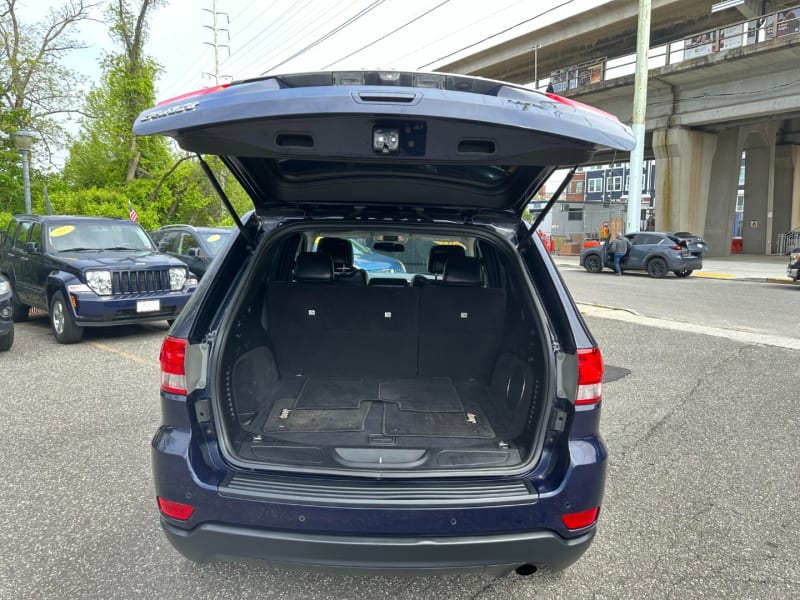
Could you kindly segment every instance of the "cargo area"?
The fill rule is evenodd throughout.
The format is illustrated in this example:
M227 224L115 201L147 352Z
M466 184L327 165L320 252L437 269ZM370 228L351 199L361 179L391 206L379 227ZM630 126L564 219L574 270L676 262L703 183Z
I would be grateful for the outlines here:
M316 231L287 241L263 257L273 267L260 269L239 308L220 356L223 377L218 392L218 413L223 418L230 455L243 464L305 469L430 472L516 467L532 457L541 432L550 367L543 325L519 296L525 288L521 273L502 261L503 252L493 244L478 240L433 244L450 248L431 250L426 266L389 277L384 272L353 276L354 267L314 249L319 236ZM293 259L285 270L280 265L288 254Z

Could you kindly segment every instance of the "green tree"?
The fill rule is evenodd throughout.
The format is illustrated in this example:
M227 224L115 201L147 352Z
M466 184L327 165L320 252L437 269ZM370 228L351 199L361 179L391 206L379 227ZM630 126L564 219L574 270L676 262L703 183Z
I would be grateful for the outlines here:
M71 147L64 173L71 185L79 188L113 186L129 183L138 177L154 177L166 169L172 161L166 142L158 137L137 139L132 130L132 125L138 114L155 103L154 82L159 70L157 63L143 52L147 36L147 17L164 2L160 0L142 0L134 13L125 0L117 0L109 5L107 12L111 36L121 48L122 53L107 55L103 60L101 81L87 94L85 114L78 137Z
M62 146L65 136L57 118L76 112L75 107L79 105L78 76L62 65L62 59L71 51L87 46L76 38L76 26L90 17L90 11L99 4L80 0L69 0L50 10L46 18L36 23L25 23L19 18L20 8L15 0L0 0L0 113L0 215L21 212L23 208L23 196L20 157L13 144L13 134L17 129L26 128L34 131L37 139L31 163L32 195L41 197L40 187L34 184L37 178L37 165L52 163L53 152Z

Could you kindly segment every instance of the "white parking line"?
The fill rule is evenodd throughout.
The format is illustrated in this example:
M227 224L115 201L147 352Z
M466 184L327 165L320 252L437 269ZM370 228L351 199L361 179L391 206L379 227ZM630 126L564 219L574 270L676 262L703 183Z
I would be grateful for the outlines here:
M645 316L629 310L589 304L577 303L582 315L616 320L641 325L677 331L682 331L728 339L742 343L755 344L800 350L800 339L772 334L706 325Z

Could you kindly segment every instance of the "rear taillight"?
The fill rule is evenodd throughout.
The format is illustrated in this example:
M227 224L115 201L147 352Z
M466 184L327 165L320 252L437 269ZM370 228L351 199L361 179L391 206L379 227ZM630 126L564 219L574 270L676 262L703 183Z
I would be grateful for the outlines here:
M683 247L678 245L675 245L668 247L673 250L679 251L683 250Z
M618 117L612 114L590 105L565 97L558 95L554 93L546 92L547 97L563 105L582 110L586 110L603 116L614 121L618 121Z
M588 510L562 515L561 519L563 524L570 530L575 530L587 527L595 523L599 511L599 507L595 507Z
M161 378L161 389L166 392L183 395L187 394L187 389L185 369L185 359L187 340L185 339L168 336L163 341L160 354Z
M194 511L194 507L190 505L171 501L170 501L160 497L157 497L159 508L164 515L174 519L185 521L190 518Z
M591 348L589 349L578 349L577 353L578 363L578 381L576 401L576 405L587 405L599 403L602 397L603 363L602 356L599 348Z
M206 88L204 88L183 94L163 100L157 103L157 106L161 106L175 102L209 94L225 89L230 86L230 83L226 83Z

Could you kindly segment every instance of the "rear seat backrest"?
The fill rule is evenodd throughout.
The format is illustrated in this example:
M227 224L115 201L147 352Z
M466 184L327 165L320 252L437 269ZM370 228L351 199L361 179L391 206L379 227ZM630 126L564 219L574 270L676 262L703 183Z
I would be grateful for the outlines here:
M419 288L391 286L348 286L330 285L332 265L319 257L310 258L300 254L295 269L296 282L271 282L268 289L267 308L270 319L270 335L278 364L283 376L295 374L352 377L387 376L401 377L426 376L447 376L455 378L489 378L502 340L507 295L503 289L481 287L482 266L478 258L456 257L445 273L444 281L450 284Z
M483 288L482 265L479 258L455 256L448 259L442 285L425 287L420 290L420 322L418 371L421 376L448 376L456 378L478 377L486 379L490 376L502 340L506 306L505 290L498 288Z
M367 376L415 376L417 368L417 334L419 327L419 290L410 287L382 286L369 287L330 285L323 279L311 281L307 279L294 282L274 282L269 285L267 303L271 326L269 332L279 367L283 375L301 374L305 375L362 377ZM294 270L304 273L300 263Z

